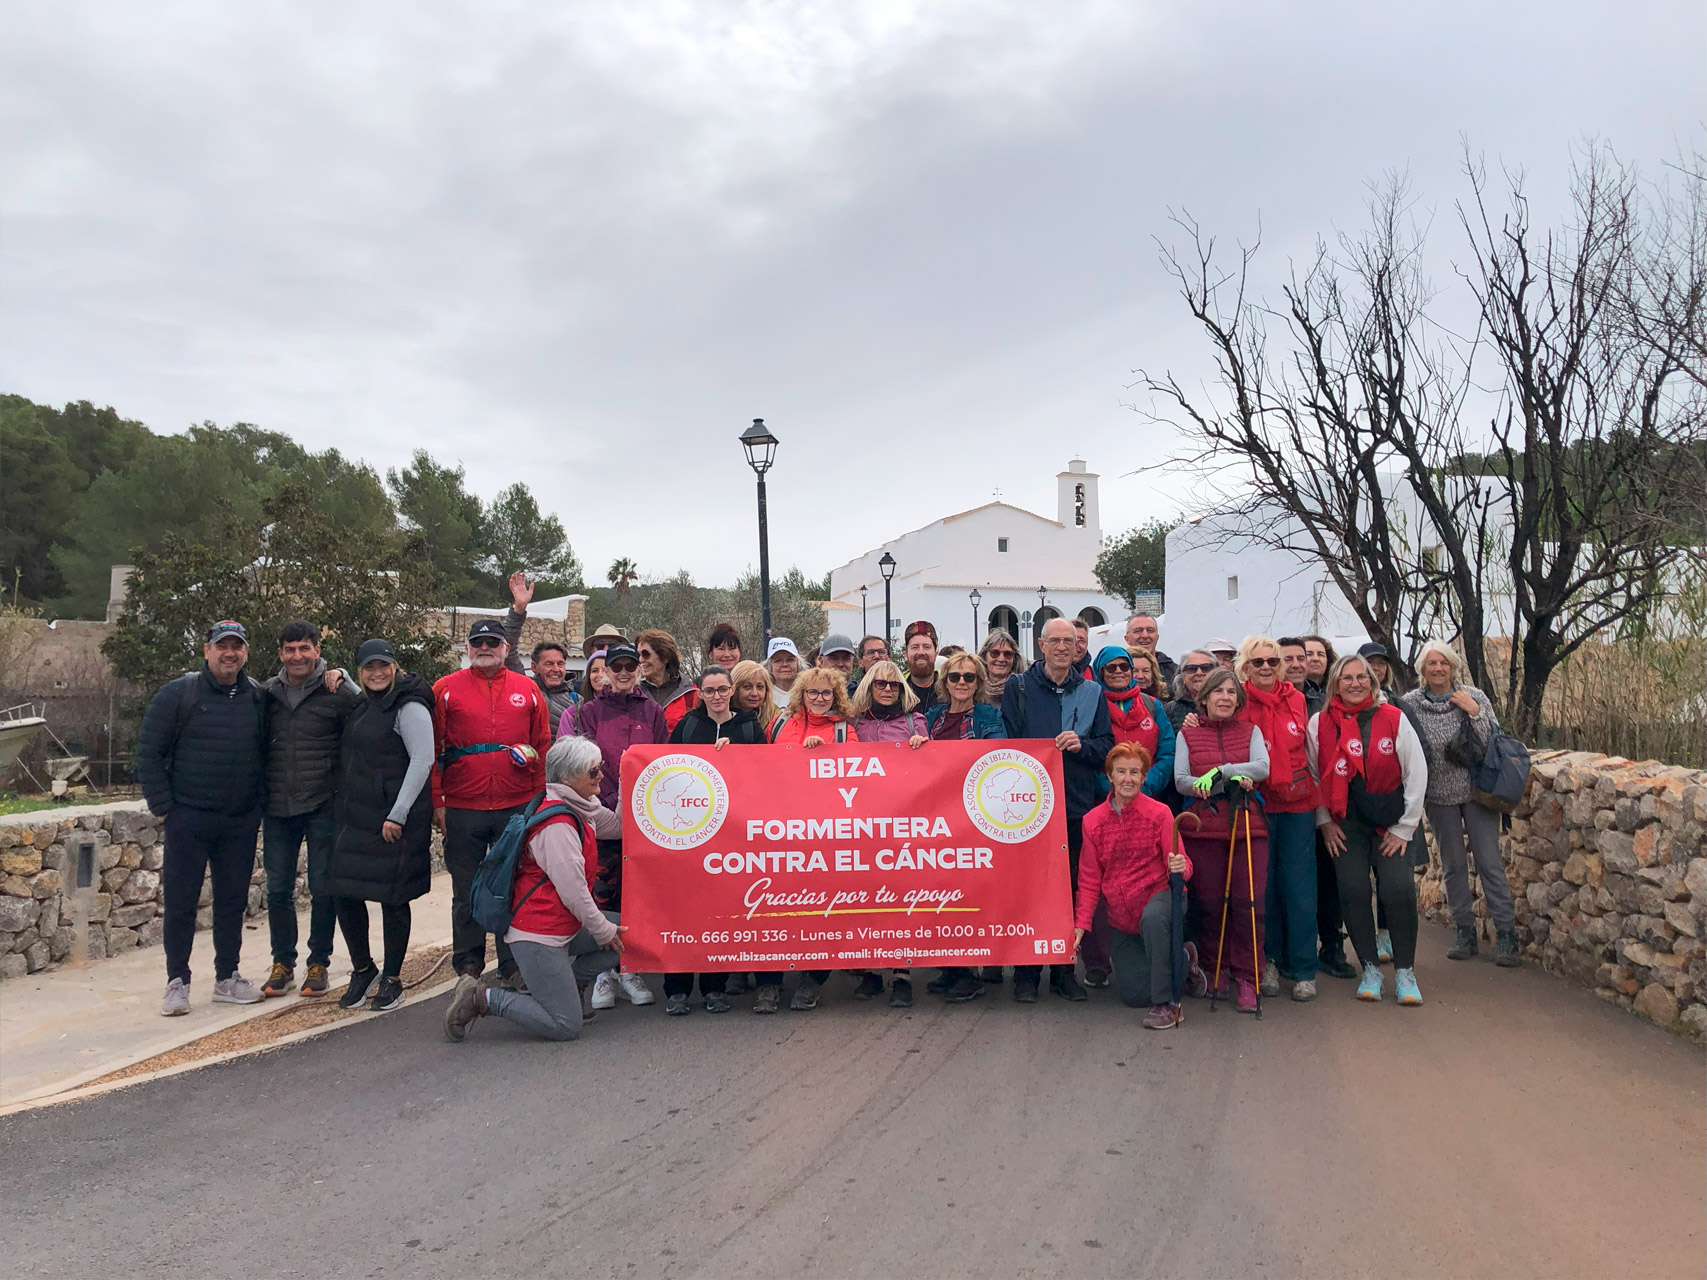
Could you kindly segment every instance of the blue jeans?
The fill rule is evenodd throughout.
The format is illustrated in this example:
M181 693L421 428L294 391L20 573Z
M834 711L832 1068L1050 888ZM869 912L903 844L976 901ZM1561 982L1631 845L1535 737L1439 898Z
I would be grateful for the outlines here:
M1269 812L1269 868L1265 905L1266 929L1265 956L1297 980L1314 980L1318 970L1318 888L1314 812L1282 813Z
M307 872L311 904L307 963L328 965L331 956L335 921L335 899L326 891L334 830L331 801L317 810L289 817L265 817L263 823L263 857L272 961L294 967L297 956L298 929L295 896L297 860L303 841L307 840Z

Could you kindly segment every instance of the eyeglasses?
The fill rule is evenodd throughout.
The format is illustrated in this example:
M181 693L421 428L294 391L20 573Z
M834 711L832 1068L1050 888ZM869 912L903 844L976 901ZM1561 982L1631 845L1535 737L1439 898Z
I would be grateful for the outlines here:
M612 672L627 673L636 671L638 664L631 660L624 660L607 664L607 669Z
M887 650L879 648L870 648L862 652L861 656L867 658L880 658L886 655Z
M944 678L945 682L958 684L962 683L969 684L975 684L979 678L975 672L953 672L945 674Z
M1215 670L1218 664L1211 663L1209 664L1185 664L1179 668L1184 673L1194 674L1199 673L1207 673Z
M805 691L803 696L807 699L823 699L828 700L833 699L834 695L833 691L828 689L814 688Z
M1246 659L1246 665L1251 667L1267 669L1281 667L1283 659L1272 657L1263 658L1251 657Z
M726 697L731 696L734 691L729 687L717 687L703 688L702 686L701 692L704 697Z
M875 690L897 691L902 687L900 682L888 680L874 680L871 687Z
M468 640L469 647L477 649L496 649L505 643L502 639L489 636L480 636Z
M1348 684L1363 683L1370 683L1371 677L1367 674L1361 673L1349 674L1343 674L1340 678L1340 682Z

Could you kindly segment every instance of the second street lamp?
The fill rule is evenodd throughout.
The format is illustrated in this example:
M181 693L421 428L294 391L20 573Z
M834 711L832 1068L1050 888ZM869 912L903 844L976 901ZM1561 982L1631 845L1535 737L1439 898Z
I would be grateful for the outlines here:
M969 594L969 599L973 612L972 650L976 652L979 647L978 629L979 625L979 612L981 601L981 593L977 588L973 588Z
M862 625L861 627L862 635L868 632L867 609L867 593L868 589L866 585L862 585L859 589L861 597L862 617ZM861 643L863 647L863 639Z
M748 463L757 476L761 628L766 645L771 637L770 587L768 557L768 519L765 475L773 464L778 440L765 426L763 419L755 418L751 426L740 437Z
M891 553L886 551L878 563L884 582L885 641L886 649L892 653L892 626L891 581L898 565Z

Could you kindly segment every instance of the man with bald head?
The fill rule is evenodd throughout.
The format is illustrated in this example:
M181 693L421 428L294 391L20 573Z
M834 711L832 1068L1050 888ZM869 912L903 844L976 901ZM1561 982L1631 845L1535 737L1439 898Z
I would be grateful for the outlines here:
M1128 619L1125 634L1125 646L1130 649L1139 648L1148 650L1155 654L1159 670L1158 675L1164 687L1171 688L1177 673L1176 662L1159 649L1159 623L1155 617L1147 614L1136 614Z
M1081 678L1074 670L1075 628L1070 620L1056 617L1045 624L1039 643L1043 656L1022 675L1010 678L1002 696L1002 714L1009 738L1047 739L1061 750L1070 868L1075 890L1084 815L1100 801L1099 784L1106 755L1114 740L1106 701L1099 683ZM1050 989L1068 1000L1084 1001L1087 997L1071 962L1052 967ZM1034 1003L1038 995L1041 966L1018 966L1015 970L1015 1000ZM1112 966L1093 935L1086 935L1082 948L1087 967L1109 972Z

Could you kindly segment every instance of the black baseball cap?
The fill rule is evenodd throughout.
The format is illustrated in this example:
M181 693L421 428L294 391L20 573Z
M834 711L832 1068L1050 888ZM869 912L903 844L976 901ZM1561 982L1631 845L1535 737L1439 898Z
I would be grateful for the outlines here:
M1374 657L1379 657L1390 661L1390 655L1385 646L1377 642L1371 641L1361 645L1357 651L1357 656L1366 659Z
M389 642L383 639L374 638L366 641L359 648L356 658L358 670L373 661L382 660L395 665L397 661L395 653Z
M475 622L471 628L468 637L470 641L482 636L491 636L502 640L506 639L504 628L501 622L495 618L482 618Z
M242 623L232 620L221 620L214 623L208 630L206 634L206 643L212 644L223 638L234 637L242 641L247 645L248 639L246 629Z
M607 667L619 661L632 661L638 665L639 657L637 650L633 645L625 642L613 644L603 651Z

